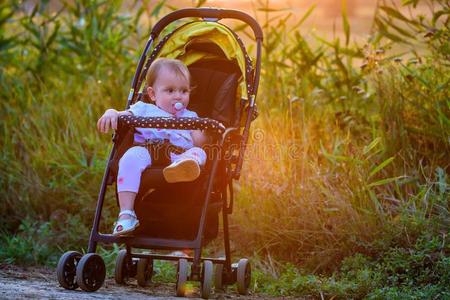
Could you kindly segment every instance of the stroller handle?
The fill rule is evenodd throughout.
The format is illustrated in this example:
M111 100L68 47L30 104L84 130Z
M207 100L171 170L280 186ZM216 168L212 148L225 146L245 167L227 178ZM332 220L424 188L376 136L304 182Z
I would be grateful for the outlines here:
M123 116L119 116L119 128L125 127L132 128L150 128L171 129L175 129L194 130L198 129L205 130L212 130L221 133L225 132L225 126L218 121L213 119L207 118L179 117L180 118L170 117L144 117L125 115L121 115Z
M241 11L228 9L208 8L187 8L175 11L167 15L158 21L154 26L151 33L151 36L156 37L167 25L176 20L189 17L209 18L218 19L222 19L227 18L240 20L248 24L252 29L257 40L263 40L263 33L261 28L254 18L247 14Z

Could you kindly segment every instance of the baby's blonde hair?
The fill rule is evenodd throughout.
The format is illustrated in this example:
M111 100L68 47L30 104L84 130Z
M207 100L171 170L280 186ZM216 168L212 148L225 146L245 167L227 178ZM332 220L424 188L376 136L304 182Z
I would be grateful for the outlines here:
M148 72L146 77L146 81L147 87L152 87L159 73L162 68L167 68L178 76L185 78L190 85L191 79L190 74L188 69L184 63L179 60L175 59L161 58L157 58L151 65Z

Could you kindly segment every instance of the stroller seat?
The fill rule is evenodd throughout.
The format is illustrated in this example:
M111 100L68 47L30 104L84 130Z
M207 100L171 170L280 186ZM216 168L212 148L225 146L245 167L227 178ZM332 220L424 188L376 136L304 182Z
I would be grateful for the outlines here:
M201 170L201 175L194 182L180 183L167 183L163 175L164 165L154 165L147 168L141 175L141 185L135 201L135 209L141 224L134 233L135 236L149 236L161 238L173 238L193 240L197 231L202 207L202 200L207 187L207 180L211 171L211 162L213 155L212 151L217 150L217 147L204 147L208 158L206 164ZM223 60L209 61L192 64L189 68L191 74L193 89L190 99L189 109L197 112L200 117L208 117L219 121L227 127L236 123L234 119L237 109L235 101L240 74L238 69L233 63ZM208 209L205 231L205 239L204 244L218 235L218 214L222 207L221 199L218 193L212 195ZM117 172L119 158L132 144L133 134L129 131L124 149L117 153L112 169ZM220 164L216 177L221 178L226 178L223 164ZM219 189L220 182L217 182L215 189Z

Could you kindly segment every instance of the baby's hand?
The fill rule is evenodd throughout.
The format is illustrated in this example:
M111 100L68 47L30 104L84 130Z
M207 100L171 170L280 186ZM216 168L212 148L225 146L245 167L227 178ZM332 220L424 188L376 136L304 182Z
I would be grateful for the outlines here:
M110 127L115 130L117 129L117 125L119 114L120 113L116 110L112 109L107 109L97 123L97 127L98 131L102 133L106 133L109 131Z
M202 130L191 130L191 138L192 136L194 146L199 147L201 147L207 144L208 143L210 143L210 139L206 132Z

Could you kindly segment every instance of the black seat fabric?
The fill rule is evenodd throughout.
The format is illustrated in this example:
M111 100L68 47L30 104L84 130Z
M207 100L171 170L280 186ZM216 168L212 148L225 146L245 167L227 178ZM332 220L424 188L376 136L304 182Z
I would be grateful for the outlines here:
M206 190L206 181L208 177L203 173L197 180L187 183L164 184L155 189L149 189L138 195L135 205L136 212L140 222L140 225L134 234L137 236L150 236L158 238L171 238L193 240L196 235L201 214L202 205ZM222 206L218 194L214 194L211 198L207 218L205 237L209 239L215 238L218 233L218 213Z
M236 117L239 101L236 101L236 96L238 85L238 81L241 76L236 65L230 62L221 60L215 61L195 63L189 67L192 79L193 90L190 99L189 109L197 112L200 117L208 117L220 121L227 127L234 126L239 123Z

